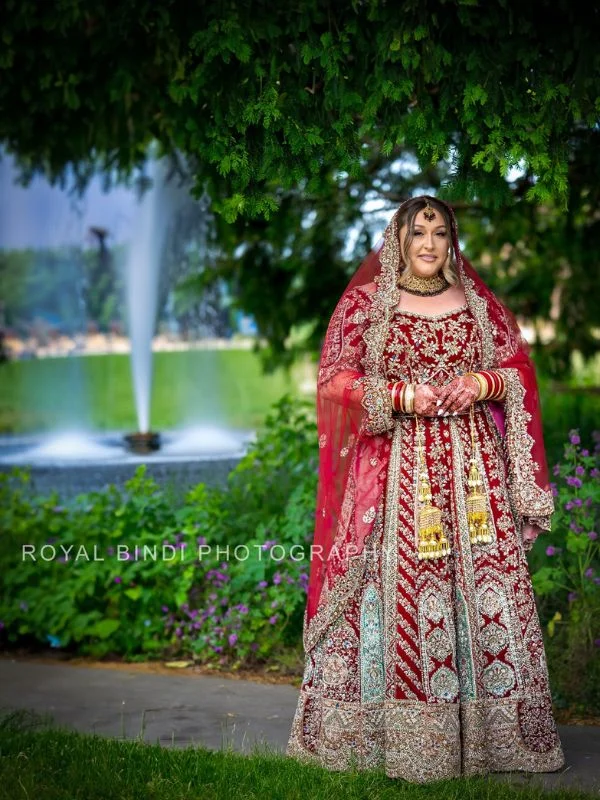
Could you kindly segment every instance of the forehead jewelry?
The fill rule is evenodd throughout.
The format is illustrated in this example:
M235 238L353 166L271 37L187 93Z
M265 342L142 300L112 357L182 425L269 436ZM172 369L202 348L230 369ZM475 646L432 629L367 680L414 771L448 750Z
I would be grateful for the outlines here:
M423 211L424 218L428 221L432 221L437 216L434 210L431 206L429 200L427 200L426 205Z

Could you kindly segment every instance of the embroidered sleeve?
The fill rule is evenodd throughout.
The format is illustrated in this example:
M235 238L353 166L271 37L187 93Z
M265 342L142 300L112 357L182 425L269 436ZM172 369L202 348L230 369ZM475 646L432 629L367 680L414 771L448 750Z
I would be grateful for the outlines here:
M365 412L361 424L361 432L370 435L378 435L393 427L391 396L385 378L373 379L365 374L363 362L366 347L363 336L368 318L368 305L370 301L368 294L365 289L357 288L349 292L343 303L338 304L330 323L320 363L318 378L318 387L324 397L337 402Z
M509 486L514 506L518 514L525 518L531 519L535 518L545 522L544 529L549 530L550 519L555 507L553 495L550 489L544 490L535 481L535 473L539 468L532 455L533 442L527 427L530 417L524 405L525 389L520 379L519 370L515 368L498 368L496 371L502 375L506 388L506 394L504 402L506 429L506 445L508 461Z

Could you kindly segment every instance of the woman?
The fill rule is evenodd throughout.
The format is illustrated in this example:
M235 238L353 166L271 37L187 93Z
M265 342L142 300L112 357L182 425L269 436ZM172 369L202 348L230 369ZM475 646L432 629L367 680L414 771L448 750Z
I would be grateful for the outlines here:
M495 771L557 771L565 762L553 717L544 648L526 557L540 531L549 530L554 504L549 486L534 365L513 314L494 295L460 253L455 218L449 205L424 195L403 203L386 229L383 242L364 261L341 298L330 321L319 364L317 404L320 457L315 531L304 631L306 666L287 755L334 769L384 767L387 775L417 782Z

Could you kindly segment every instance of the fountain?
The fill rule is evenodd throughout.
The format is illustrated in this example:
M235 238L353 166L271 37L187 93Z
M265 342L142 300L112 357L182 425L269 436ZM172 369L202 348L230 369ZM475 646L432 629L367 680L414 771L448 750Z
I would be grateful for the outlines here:
M127 432L93 433L81 426L75 425L66 430L48 434L16 436L0 436L0 471L15 465L28 465L31 470L31 488L41 493L57 488L62 493L72 495L110 483L121 484L131 476L136 465L145 463L148 474L161 482L169 482L181 489L202 481L211 484L224 484L229 472L237 463L254 437L254 431L233 431L214 425L191 424L177 431L156 432L151 428L152 343L156 323L159 288L165 241L169 233L169 226L190 196L187 187L167 180L168 164L150 158L149 175L141 180L142 188L131 230L125 279L125 292L128 331L131 344L130 362L138 430ZM102 255L107 233L101 225L89 226L90 232L98 241ZM198 205L202 215L207 211L207 195ZM204 216L200 225L201 239L207 236Z

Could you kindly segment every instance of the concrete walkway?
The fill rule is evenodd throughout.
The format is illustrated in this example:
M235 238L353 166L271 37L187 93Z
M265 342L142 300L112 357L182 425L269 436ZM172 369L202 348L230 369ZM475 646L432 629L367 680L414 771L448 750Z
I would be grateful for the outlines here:
M4 711L10 709L29 709L51 715L56 723L83 732L115 737L138 738L147 742L178 747L200 745L212 749L227 747L248 754L256 746L276 752L285 751L298 696L298 689L287 685L277 685L200 675L162 675L115 669L75 666L62 663L40 663L24 660L0 659L0 708ZM528 774L494 774L494 778L520 785L537 785L549 788L576 787L600 793L600 726L559 726L559 733L566 756L566 767L558 773Z

